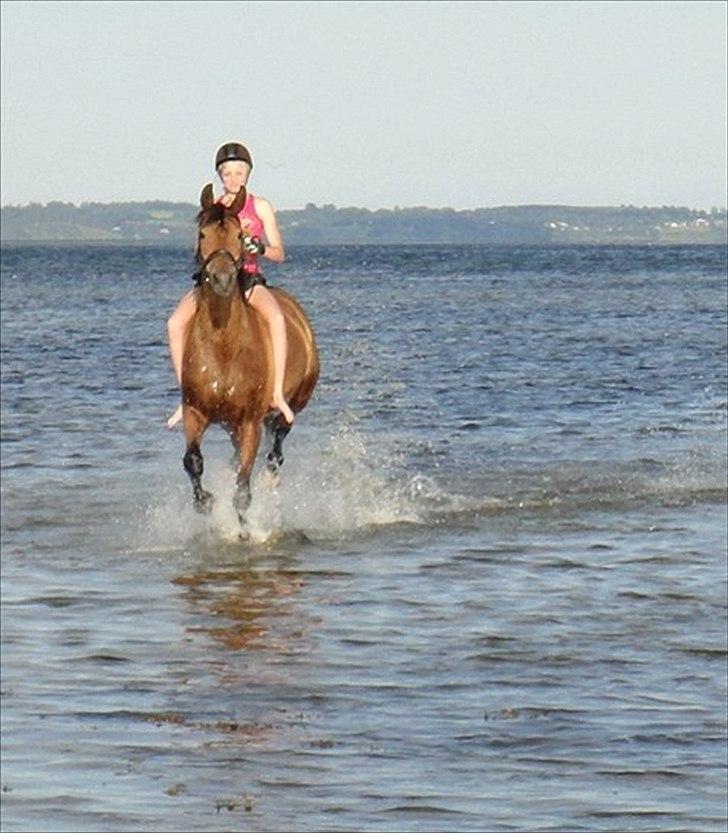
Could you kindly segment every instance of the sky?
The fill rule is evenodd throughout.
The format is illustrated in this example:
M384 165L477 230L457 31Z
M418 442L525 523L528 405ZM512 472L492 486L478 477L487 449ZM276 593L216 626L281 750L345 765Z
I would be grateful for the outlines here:
M268 198L279 209L302 208L308 203L377 208L424 206L461 209L525 204L726 206L726 33L728 3L715 2L595 2L434 2L283 2L52 2L4 0L1 5L2 70L1 203L165 200L193 203L208 180L220 191L213 160L218 145L233 140L247 144L255 162L249 190Z

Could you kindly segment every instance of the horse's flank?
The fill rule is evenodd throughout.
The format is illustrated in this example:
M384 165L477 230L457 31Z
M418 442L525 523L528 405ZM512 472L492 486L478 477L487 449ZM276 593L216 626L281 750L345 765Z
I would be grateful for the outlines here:
M315 341L315 337L303 310L293 297L280 288L271 288L271 292L275 295L285 319L288 345L288 358L284 380L284 394L294 412L300 411L309 400L318 379L320 370L318 352Z

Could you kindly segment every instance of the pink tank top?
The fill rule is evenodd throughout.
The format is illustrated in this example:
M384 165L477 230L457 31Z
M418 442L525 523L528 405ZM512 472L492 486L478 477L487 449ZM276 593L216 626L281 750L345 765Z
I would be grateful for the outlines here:
M244 233L253 236L257 237L263 240L264 232L263 224L255 209L255 198L253 194L248 192L245 204L237 215ZM255 255L245 254L243 269L247 274L257 274L259 270L258 264L259 256ZM216 202L220 203L223 198L219 198Z
M248 193L245 203L238 216L244 233L263 239L264 235L263 223L257 214L255 208L255 198L252 193ZM257 274L259 270L258 263L259 258L258 255L246 255L243 267L244 271L250 274Z

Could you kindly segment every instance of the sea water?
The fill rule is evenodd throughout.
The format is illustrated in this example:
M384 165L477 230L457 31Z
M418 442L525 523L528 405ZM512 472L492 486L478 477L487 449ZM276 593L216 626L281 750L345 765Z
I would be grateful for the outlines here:
M228 438L215 426L205 435L205 486L218 497L211 517L196 515L182 464L183 434L163 427L178 398L166 347L165 320L190 282L193 260L187 248L102 245L21 245L2 247L2 821L3 831L549 831L724 830L726 818L726 247L299 247L266 274L301 300L316 331L322 362L320 385L286 441L282 484L276 489L255 473L250 541L240 542L232 502L234 475Z

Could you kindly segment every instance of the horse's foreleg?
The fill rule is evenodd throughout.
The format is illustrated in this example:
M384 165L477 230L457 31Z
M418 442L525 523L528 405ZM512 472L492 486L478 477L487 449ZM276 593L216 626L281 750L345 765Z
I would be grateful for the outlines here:
M237 446L239 450L239 463L237 477L237 488L233 500L241 525L245 527L247 516L247 511L250 505L252 498L250 483L251 474L259 446L261 434L261 424L259 420L243 422L237 429Z
M276 415L265 424L273 439L273 443L271 451L267 454L267 470L273 477L277 477L284 460L282 449L283 442L291 429L291 425L279 416L281 415Z
M207 426L207 420L195 409L185 406L183 415L186 440L186 452L183 458L183 465L192 482L194 503L196 510L207 513L211 511L214 500L212 494L202 488L201 479L204 468L203 458L200 448L201 439Z

